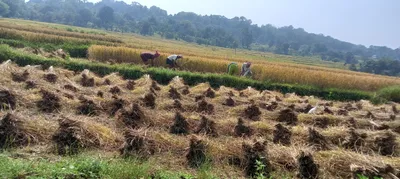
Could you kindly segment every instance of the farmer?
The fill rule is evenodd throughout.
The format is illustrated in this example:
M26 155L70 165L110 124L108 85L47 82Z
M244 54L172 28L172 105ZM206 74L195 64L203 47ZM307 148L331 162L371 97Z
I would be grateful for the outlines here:
M141 53L141 55L140 56L145 65L148 65L148 61L151 60L151 66L154 66L154 59L159 57L160 55L157 50L156 53L145 52Z
M228 67L227 72L229 75L233 75L238 74L239 70L239 68L237 64L238 63L233 62L229 64Z
M166 60L166 64L168 64L170 68L180 67L177 63L177 60L183 58L183 56L181 55L172 54L174 55L170 55Z
M243 63L241 71L241 74L239 75L246 77L251 77L252 73L250 68L251 66L251 62L246 62L244 63Z

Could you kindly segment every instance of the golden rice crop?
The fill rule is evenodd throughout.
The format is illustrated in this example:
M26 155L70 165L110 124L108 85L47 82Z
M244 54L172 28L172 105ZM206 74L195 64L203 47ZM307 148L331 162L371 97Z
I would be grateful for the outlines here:
M294 83L311 85L328 88L355 89L373 91L388 86L400 84L400 79L396 78L348 71L335 69L329 69L317 67L304 67L300 65L279 63L264 62L257 60L249 60L254 63L253 70L256 79L261 80L284 83ZM140 57L141 50L137 49L125 47L111 47L95 45L89 48L89 58L94 60L103 61L101 62L112 61L118 63L127 63L142 64ZM227 66L231 61L223 59L213 58L204 58L192 56L185 55L185 59L179 61L184 70L202 72L225 73ZM165 66L165 60L167 53L155 61L157 66Z
M239 65L246 61L250 61L254 63L253 70L255 79L283 83L293 83L318 86L330 88L353 89L372 91L388 86L400 84L400 78L343 70L343 63L326 62L314 57L304 57L280 55L269 53L239 49L235 53L233 49L200 45L179 41L175 41L164 39L157 37L145 37L135 34L112 33L108 32L109 36L123 41L126 45L117 47L95 46L91 47L88 52L91 59L104 62L111 61L117 63L127 63L142 64L140 57L140 52L158 50L162 55L155 62L156 66L166 66L165 61L166 57L170 54L180 54L184 55L184 59L179 62L182 66L182 70L202 72L225 73L227 69L227 65L232 62L237 62ZM0 28L0 36L5 35L14 35L35 42L43 42L58 43L65 40L84 43L97 38L90 38L86 34L80 39L73 36L79 33L68 32L48 27L66 28L70 26L59 25L46 23L36 23L29 21L3 19L0 27L5 26L15 29L8 29ZM102 41L96 44L118 45ZM36 33L30 32L26 27L32 27Z
M63 30L43 28L34 27L30 25L24 26L18 25L16 24L2 23L1 22L0 27L8 29L14 29L19 31L23 31L37 33L53 35L61 36L66 37L71 37L83 39L87 39L94 40L111 42L116 43L121 43L122 41L113 37L91 34L86 34L74 32L70 32Z
M60 44L70 42L86 44L93 42L95 42L98 44L107 45L111 45L114 44L109 42L103 41L98 41L90 39L86 39L73 37L67 37L56 35L37 33L21 31L13 29L8 29L0 28L0 38L4 38L13 39L17 38L18 39L22 39L30 42L41 43L45 43Z

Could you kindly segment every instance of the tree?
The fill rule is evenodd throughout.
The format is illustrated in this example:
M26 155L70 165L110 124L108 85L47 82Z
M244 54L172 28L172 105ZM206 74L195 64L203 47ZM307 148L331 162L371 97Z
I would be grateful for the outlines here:
M24 0L0 0L4 3L9 7L9 9L8 13L4 13L4 16L7 17L21 17L23 15L24 11L24 7L25 3Z
M179 38L183 39L187 39L187 36L194 36L195 34L195 30L192 23L190 21L186 20L182 22L177 25L175 29L179 37Z
M233 40L232 47L233 48L235 49L235 53L236 55L236 50L239 46L239 45L236 40L234 42Z
M102 27L105 27L107 29L111 25L114 20L114 11L111 7L107 6L104 6L99 10L98 17L100 19L101 23L100 23Z
M92 13L89 9L85 8L83 9L82 9L78 11L79 17L77 21L78 21L77 24L81 26L86 26L88 22L91 22L93 18L93 14Z
M147 21L145 21L142 25L140 32L140 34L145 35L153 35L153 30L152 32L151 24Z
M250 28L243 28L242 31L242 46L248 49L249 49L251 44L252 44L253 40L253 37L249 29ZM243 21L247 21L246 20L243 16L243 19L241 16L241 20Z
M374 73L374 69L376 68L375 65L376 67L375 61L371 60L367 60L363 62L360 65L360 71L370 73Z
M327 56L325 54L321 54L321 59L323 60L327 60Z
M323 53L327 51L327 49L325 45L320 43L316 43L318 44L313 44L311 51L313 54L318 54Z
M289 49L290 45L288 43L284 43L280 45L276 48L275 53L280 54L288 55L289 53Z
M298 51L301 56L305 56L310 55L310 47L307 45L301 45Z
M0 16L4 16L8 14L9 12L9 6L3 2L1 0L0 2Z
M290 48L296 51L298 51L300 47L300 43L298 42L291 42L290 44Z
M353 64L357 63L357 59L356 61L354 54L353 56L353 53L349 52L347 52L345 56L345 65L348 64Z
M349 68L349 69L353 71L357 71L357 68L355 64L351 64Z
M394 60L390 58L380 58L382 59L374 60L367 60L361 63L360 67L360 71L369 73L373 73L377 74L395 76L399 76L400 74L400 63L398 60Z

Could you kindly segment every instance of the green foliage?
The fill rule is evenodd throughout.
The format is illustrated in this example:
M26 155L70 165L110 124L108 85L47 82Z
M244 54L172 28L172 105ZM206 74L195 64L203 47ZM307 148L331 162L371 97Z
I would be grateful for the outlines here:
M282 44L276 47L278 48L275 49L275 53L280 54L288 55L289 53L289 49L290 45L288 43L284 43Z
M11 59L16 63L21 66L38 64L46 66L55 66L64 68L75 71L81 71L85 69L88 69L101 75L106 75L115 72L119 72L124 78L131 79L136 79L141 77L145 74L149 74L153 79L162 84L167 84L176 76L180 76L186 81L188 85L195 85L199 83L203 83L208 82L212 87L217 88L223 85L229 87L234 87L238 89L245 89L249 86L259 90L270 90L279 91L283 93L295 93L302 96L309 95L317 96L329 100L340 100L344 101L351 100L369 99L372 97L370 93L361 91L334 89L319 88L312 86L292 84L285 84L265 82L232 76L225 74L201 73L196 73L184 71L175 71L170 69L160 68L148 68L144 69L139 66L124 64L109 65L104 63L84 61L83 60L77 61L69 61L43 58L38 56L26 54L13 50L7 46L1 44L0 49L0 62Z
M241 39L243 47L248 48L246 49L250 48L251 43L252 45L253 40L253 36L251 32L248 27L247 28L243 28L242 31L242 39Z
M6 44L12 47L19 48L23 48L27 46L28 46L32 45L25 42L19 40L5 39L0 38L0 44Z
M71 44L67 43L69 44L64 44L60 47L64 50L69 53L70 56L76 58L86 58L87 56L87 52L90 45L80 44Z
M85 178L100 178L102 170L103 170L105 164L104 164L97 160L90 160L88 161L77 163L76 168L77 172L79 172L80 177Z
M93 156L89 154L83 154L71 157L64 157L56 161L51 161L43 159L34 159L34 160L10 158L8 153L2 153L0 156L0 174L1 178L83 178L87 179L104 178L150 178L153 176L159 179L180 178L181 176L187 179L193 179L194 177L188 174L176 171L156 170L154 171L150 162L142 162L134 159L102 158Z
M3 16L7 15L9 13L9 9L10 7L5 3L1 1L0 2L0 17Z
M143 23L140 31L140 34L145 35L153 35L153 31L150 23L146 21L146 22Z
M258 160L256 162L256 171L255 178L258 179L266 179L267 177L265 175L265 169L266 165L262 164L264 163Z
M358 179L369 179L369 177L359 174L357 174ZM382 179L384 178L380 177L374 176L373 179Z
M66 28L67 31L71 32L75 31L71 28L70 27Z
M23 17L23 15L26 15L26 10L24 4L25 6L25 1L23 0L1 0L1 2L5 3L9 8L9 9L8 13L2 15L5 17Z
M390 87L384 88L378 91L376 96L372 99L374 99L373 102L377 103L381 103L387 101L391 101L399 103L400 101L400 86L392 86Z
M100 178L103 170L107 164L96 159L89 157L66 158L56 163L50 163L46 160L28 161L21 159L11 159L5 156L0 156L0 176L7 178L24 178L28 176L33 175L38 178L64 178L68 177L83 178Z
M122 160L114 161L102 172L107 175L111 178L134 178L149 177L149 172L150 174L151 167L150 163L143 163L138 160L132 158L128 158Z
M400 76L400 61L398 60L394 60L390 58L380 58L382 59L374 60L370 60L366 59L365 61L361 63L360 67L360 71L370 73L386 75L395 76Z
M159 179L168 179L172 178L189 179L193 179L197 178L189 174L178 172L173 172L158 170L160 171L157 171L154 175L153 174L154 178ZM198 178L200 178L199 176Z
M100 20L101 25L107 29L110 28L110 27L114 20L114 9L108 6L104 6L99 10L98 15L98 17Z

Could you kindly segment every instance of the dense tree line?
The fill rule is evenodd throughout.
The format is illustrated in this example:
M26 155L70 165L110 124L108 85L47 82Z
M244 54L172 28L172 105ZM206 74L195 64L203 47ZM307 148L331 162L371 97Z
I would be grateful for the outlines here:
M378 74L393 76L400 76L400 62L399 60L395 60L388 58L383 58L376 60L372 60L368 59L364 60L360 65L359 69L357 70L364 72Z
M372 46L367 47L360 45L356 45L319 34L308 33L304 29L291 26L287 26L278 28L269 24L260 26L253 24L251 20L244 17L235 17L230 19L223 16L215 15L207 15L203 16L188 12L183 12L173 15L168 15L167 11L161 9L155 6L149 8L138 3L127 4L123 1L107 0L103 0L98 3L91 3L86 0L31 0L27 3L23 0L0 0L0 16L66 24L85 27L97 28L101 28L114 31L139 33L143 35L151 35L158 34L164 38L171 39L182 40L204 45L212 45L231 48L244 48L281 54L308 56L320 56L322 60L333 61L353 65L360 63L364 64L374 62L373 58L379 59L383 58L387 59L400 60L400 48L394 50L387 47Z

